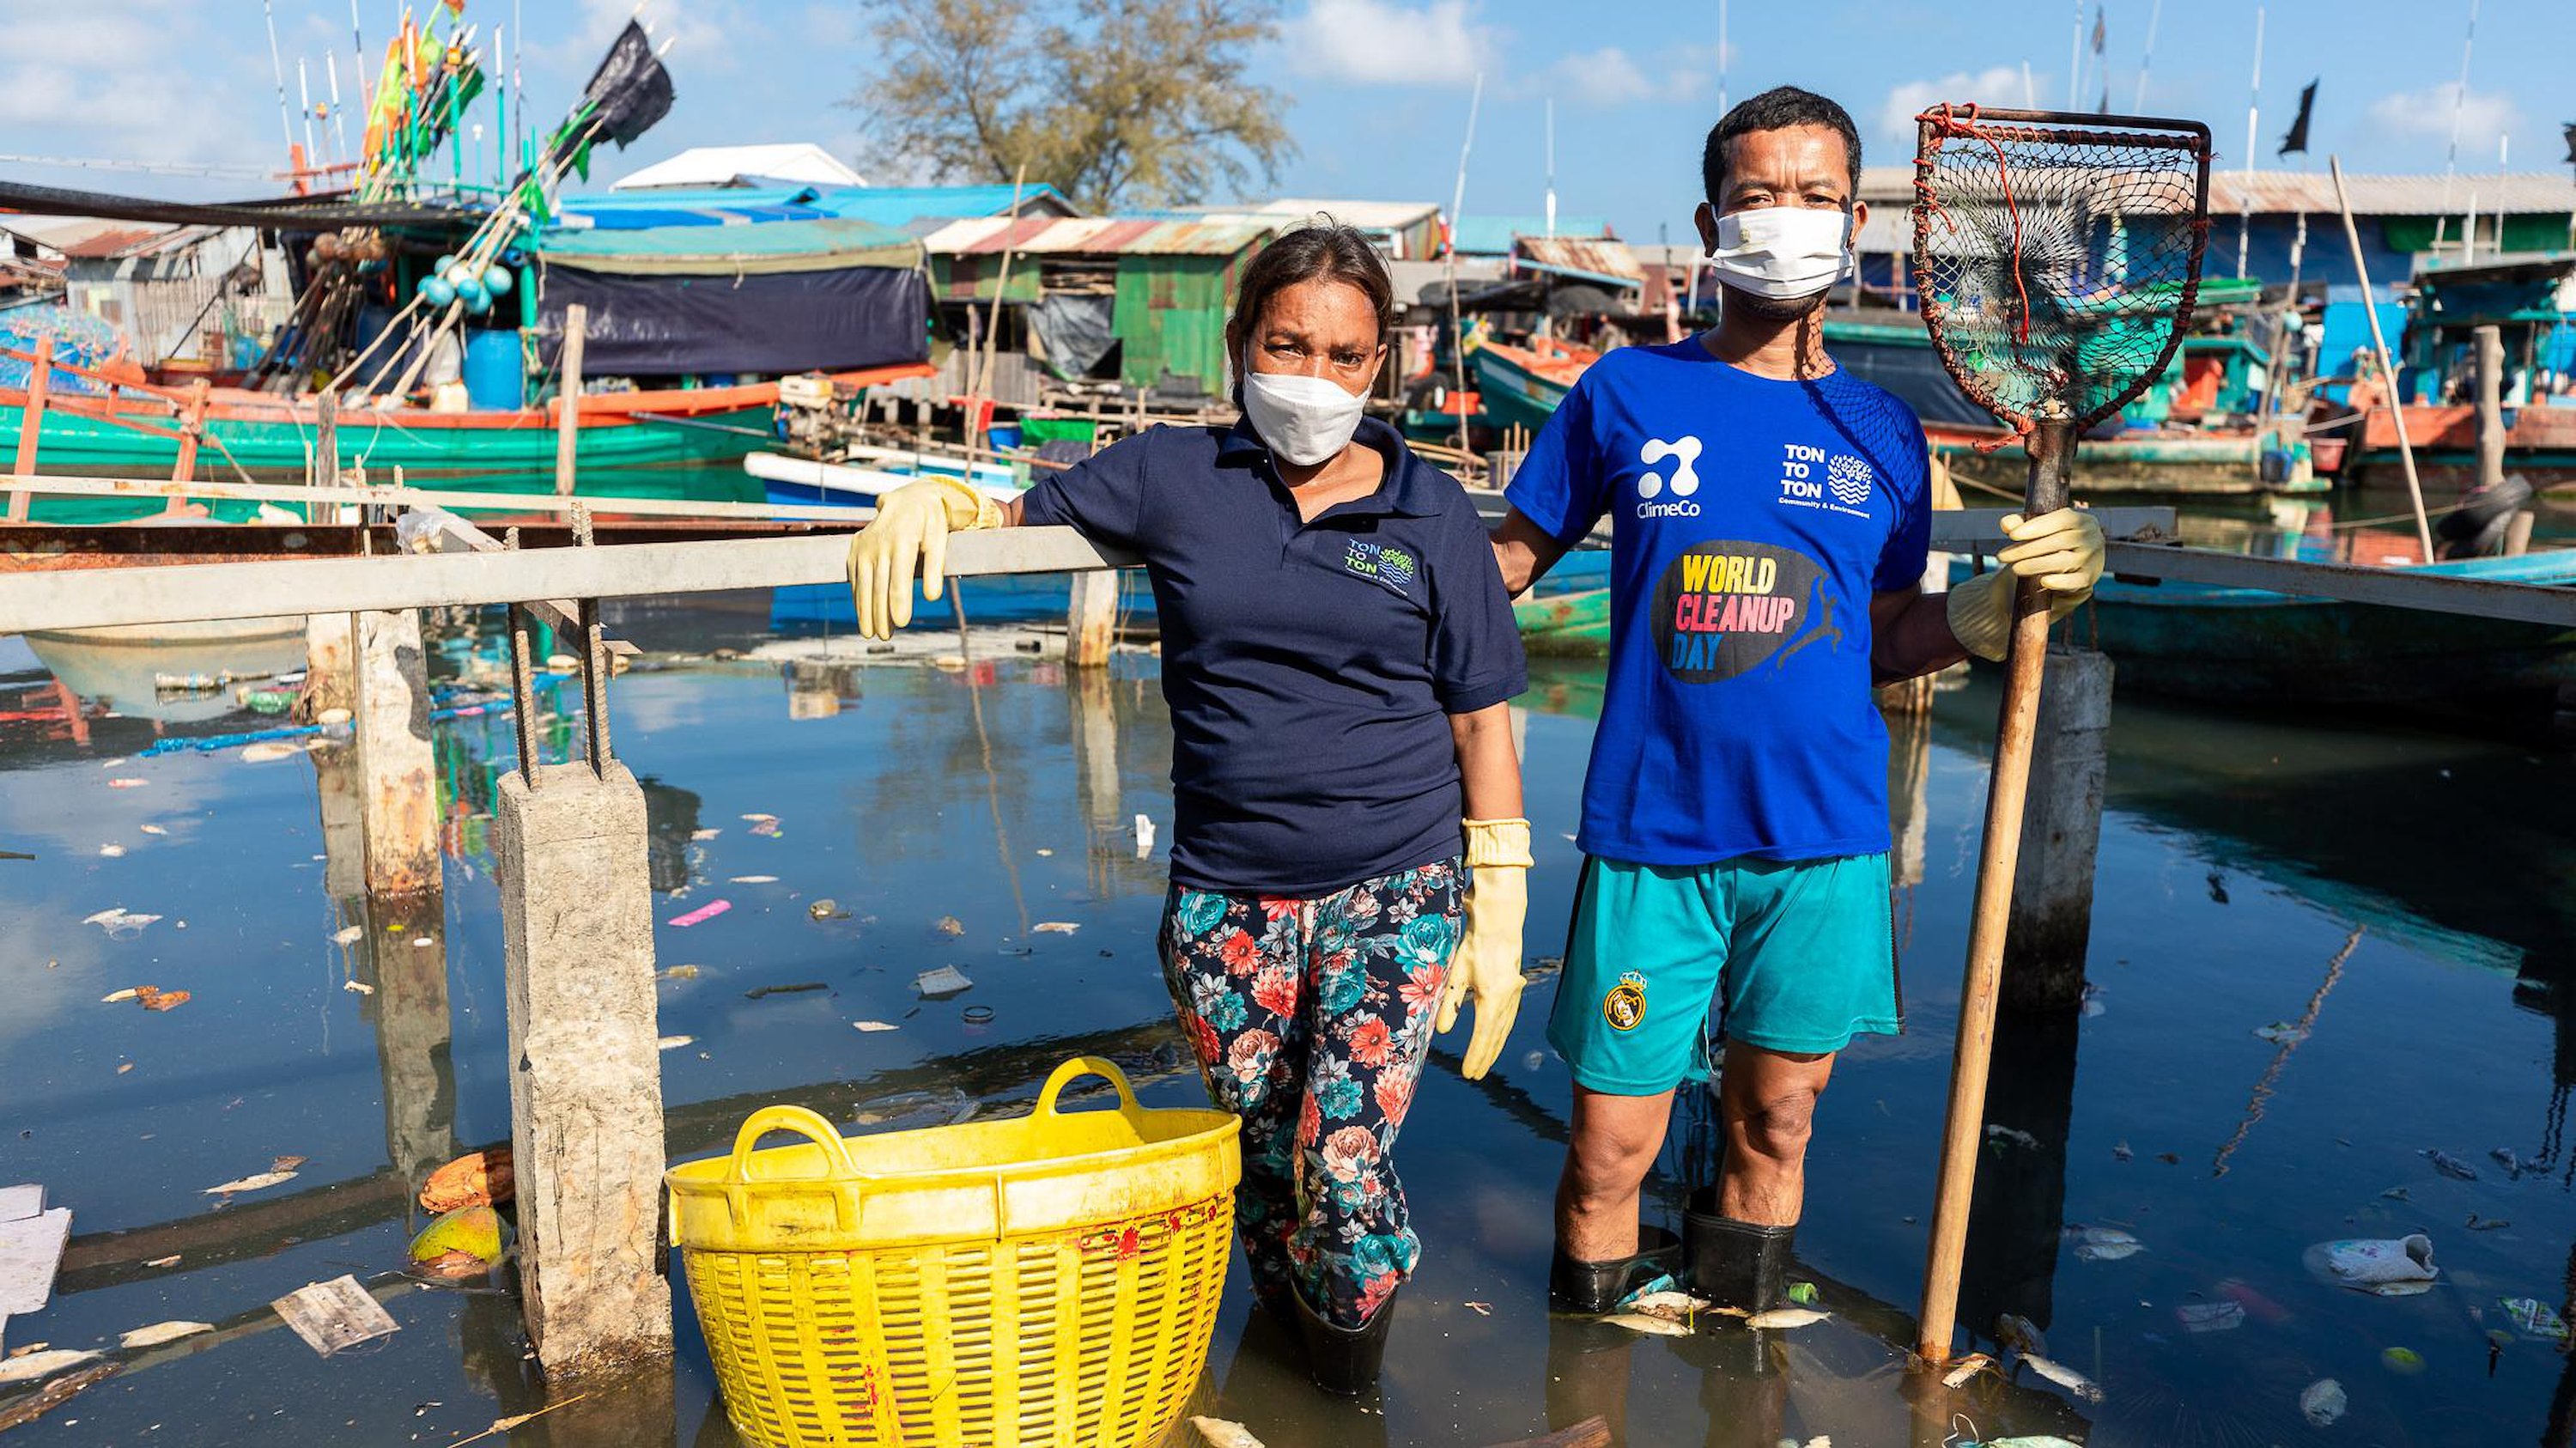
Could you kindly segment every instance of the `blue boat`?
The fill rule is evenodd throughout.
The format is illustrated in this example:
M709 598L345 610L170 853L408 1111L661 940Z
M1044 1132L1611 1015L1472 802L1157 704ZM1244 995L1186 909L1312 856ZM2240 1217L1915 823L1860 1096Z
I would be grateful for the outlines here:
M2197 699L2278 705L2417 704L2533 699L2576 701L2576 629L2289 595L2267 590L2180 583L2127 583L2106 577L2089 605L2062 626L2115 660L2119 687ZM2435 563L2411 570L2428 575L2560 587L2576 586L2576 549Z

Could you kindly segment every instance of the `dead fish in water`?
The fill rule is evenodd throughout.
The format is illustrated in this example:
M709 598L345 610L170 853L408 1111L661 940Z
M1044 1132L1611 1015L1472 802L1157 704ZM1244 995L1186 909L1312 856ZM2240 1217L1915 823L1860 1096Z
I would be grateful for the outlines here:
M2010 1313L1998 1314L1994 1328L1994 1337L2000 1345L2029 1355L2044 1354L2048 1348L2044 1335L2029 1319Z
M1667 1290L1640 1294L1626 1305L1630 1311L1662 1318L1687 1325L1695 1314L1707 1311L1713 1305L1709 1300L1676 1290Z
M1187 1421L1209 1448L1265 1448L1262 1443L1242 1423L1203 1416L1194 1416Z
M2075 1256L2084 1261L2118 1261L2146 1250L2145 1244L2128 1232L2116 1228L2077 1225L2064 1228L2064 1237L2074 1244Z
M1827 1320L1831 1314L1820 1310L1800 1307L1790 1307L1770 1310L1754 1315L1747 1319L1747 1326L1756 1330L1785 1330L1799 1328Z
M1646 1335L1691 1336L1691 1329L1669 1318L1637 1312L1625 1312L1603 1318L1606 1323Z
M2076 1370L2041 1356L2025 1353L2023 1360L2032 1370L2048 1380L2066 1389L2082 1402L2098 1403L2103 1400L2104 1392L2100 1386Z
M2311 1384L2300 1395L2298 1401L2302 1413L2312 1426L2321 1427L2330 1426L2342 1416L2348 1405L2347 1395L2336 1380L2327 1377Z
M2528 1164L2524 1162L2511 1147L2499 1147L2491 1150L2490 1154L2508 1173L2513 1178L2518 1180Z
M2426 1157L2437 1172L2443 1175L2466 1181L2478 1180L2478 1173L2474 1168L2438 1149L2425 1149L2420 1154Z

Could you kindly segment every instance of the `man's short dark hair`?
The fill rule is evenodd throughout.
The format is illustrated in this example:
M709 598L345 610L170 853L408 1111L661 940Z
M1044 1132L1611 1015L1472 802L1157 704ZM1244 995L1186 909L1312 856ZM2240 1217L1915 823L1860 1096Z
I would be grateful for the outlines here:
M1862 141L1848 112L1832 99L1794 86L1780 86L1736 104L1708 134L1703 155L1703 181L1710 206L1722 209L1730 142L1744 134L1816 125L1838 132L1848 148L1851 192L1858 194L1862 164Z

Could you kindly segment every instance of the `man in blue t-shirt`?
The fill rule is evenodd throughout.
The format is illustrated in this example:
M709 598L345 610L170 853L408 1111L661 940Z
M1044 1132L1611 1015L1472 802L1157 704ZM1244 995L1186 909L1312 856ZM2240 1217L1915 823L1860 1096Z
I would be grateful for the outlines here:
M1839 1052L1856 1033L1896 1033L1901 1020L1890 924L1885 734L1872 685L2005 650L2017 577L2040 578L2061 617L2088 594L2102 563L2099 525L2074 510L2007 522L2003 567L1943 596L1922 592L1929 533L1926 439L1914 414L1894 396L1837 368L1822 346L1826 292L1847 270L1865 207L1856 199L1861 143L1843 107L1786 86L1734 107L1708 136L1696 223L1723 291L1716 330L1676 344L1613 350L1588 369L1538 436L1507 493L1513 508L1493 540L1509 589L1523 591L1606 514L1614 518L1608 687L1585 786L1579 842L1587 857L1549 1037L1574 1073L1573 1135L1559 1191L1551 1298L1564 1310L1600 1312L1678 1263L1696 1292L1753 1312L1777 1305L1784 1291L1812 1110ZM1691 1200L1682 1242L1637 1223L1639 1189L1665 1134L1674 1088L1707 1063L1705 1028L1713 998L1726 1045L1719 1093L1727 1144L1718 1187Z

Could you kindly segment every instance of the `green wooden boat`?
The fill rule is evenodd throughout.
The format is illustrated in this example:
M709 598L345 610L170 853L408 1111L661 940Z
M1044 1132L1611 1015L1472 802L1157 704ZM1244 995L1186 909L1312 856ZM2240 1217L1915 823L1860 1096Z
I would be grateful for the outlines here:
M1594 588L1527 598L1514 602L1514 614L1525 652L1538 656L1569 657L1607 657L1609 639L1611 590Z

